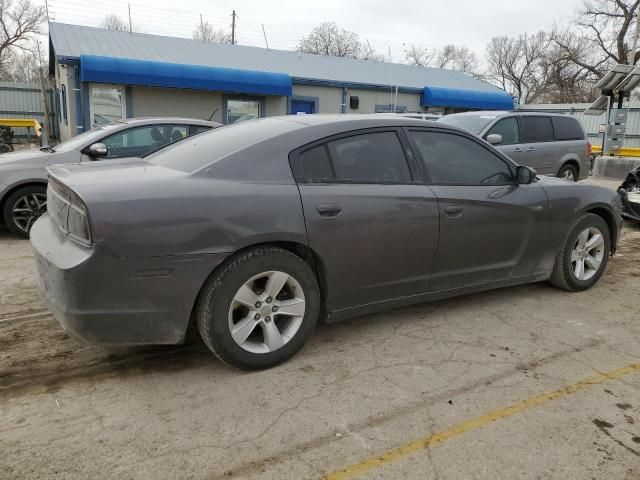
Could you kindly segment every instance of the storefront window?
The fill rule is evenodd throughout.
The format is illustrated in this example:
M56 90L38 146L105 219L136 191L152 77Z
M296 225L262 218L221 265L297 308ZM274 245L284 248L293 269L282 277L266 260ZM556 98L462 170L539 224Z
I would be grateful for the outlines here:
M124 98L122 88L111 86L91 86L91 109L92 125L101 125L124 119Z
M259 118L261 115L261 100L228 99L227 104L226 120L228 124Z

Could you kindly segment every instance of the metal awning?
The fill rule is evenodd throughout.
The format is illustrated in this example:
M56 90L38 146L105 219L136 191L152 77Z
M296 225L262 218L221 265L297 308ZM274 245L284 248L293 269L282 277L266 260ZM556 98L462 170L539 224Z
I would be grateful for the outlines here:
M80 55L80 62L81 81L118 84L220 91L235 93L287 96L292 95L292 84L289 75L280 73L254 71L198 65L181 64L113 57L86 55Z
M503 91L468 90L439 87L425 87L421 99L421 106L434 106L477 109L488 110L513 110L514 106L513 97L509 94Z

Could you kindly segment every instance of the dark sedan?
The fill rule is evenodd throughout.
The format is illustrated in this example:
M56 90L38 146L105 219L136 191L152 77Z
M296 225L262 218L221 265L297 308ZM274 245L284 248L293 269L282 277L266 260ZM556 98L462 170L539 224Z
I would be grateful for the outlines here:
M320 318L333 322L376 311L510 285L546 281L569 291L585 290L598 282L617 243L620 229L620 198L609 189L538 177L531 168L519 166L484 141L455 127L404 118L314 115L268 118L229 126L188 139L147 158L50 167L49 212L35 223L31 237L37 262L39 284L46 301L67 332L86 342L119 345L180 343L191 324L197 327L205 343L224 362L244 369L268 368L289 358L302 347Z
M120 158L142 156L197 133L217 127L218 123L195 119L157 117L159 118L132 118L112 123L100 125L53 147L44 147L37 150L24 150L0 155L0 224L4 223L13 233L26 238L33 223L46 209L47 166L58 164L120 159Z

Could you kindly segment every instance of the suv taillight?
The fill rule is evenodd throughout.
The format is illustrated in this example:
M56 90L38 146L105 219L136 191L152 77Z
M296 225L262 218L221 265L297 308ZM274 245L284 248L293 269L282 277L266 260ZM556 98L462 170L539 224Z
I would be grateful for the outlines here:
M592 145L593 144L589 143L587 145L587 152L588 156L591 156L592 154L593 148L592 150Z

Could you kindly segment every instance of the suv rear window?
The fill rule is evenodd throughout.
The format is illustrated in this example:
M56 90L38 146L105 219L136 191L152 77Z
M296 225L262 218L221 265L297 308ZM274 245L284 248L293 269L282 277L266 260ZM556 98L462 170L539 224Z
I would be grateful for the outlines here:
M523 142L528 143L546 142L553 141L554 137L552 125L550 117L540 116L528 116L522 115L521 119Z
M576 119L571 117L554 117L552 119L555 140L584 140L584 133L580 125Z

